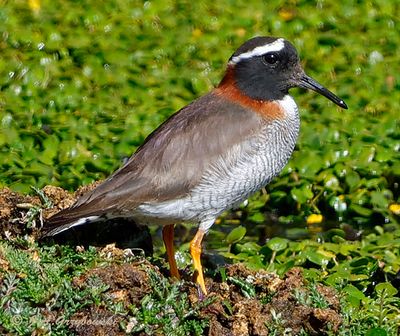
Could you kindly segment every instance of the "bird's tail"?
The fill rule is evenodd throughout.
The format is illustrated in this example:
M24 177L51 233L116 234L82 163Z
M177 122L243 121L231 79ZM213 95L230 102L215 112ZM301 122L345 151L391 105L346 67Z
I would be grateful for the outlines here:
M83 213L79 207L76 208L72 207L63 210L51 217L46 221L42 230L42 238L54 236L71 228L82 225L102 220L107 219L105 214L93 213Z

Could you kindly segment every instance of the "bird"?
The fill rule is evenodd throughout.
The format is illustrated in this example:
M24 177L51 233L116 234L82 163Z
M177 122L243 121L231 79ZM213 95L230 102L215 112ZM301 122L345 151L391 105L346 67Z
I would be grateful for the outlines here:
M207 296L201 260L203 238L221 213L238 206L250 196L265 186L283 170L293 152L299 134L300 122L299 110L294 100L289 94L289 89L297 87L312 90L322 95L343 109L348 108L345 102L305 73L301 65L298 54L293 44L281 37L258 36L245 41L229 58L224 76L219 84L209 92L190 103L171 116L149 135L144 142L121 167L94 189L81 196L72 206L59 212L48 219L44 226L43 237L54 236L66 230L92 222L118 218L129 218L141 225L155 224L161 226L171 277L181 279L175 259L174 240L174 225L181 223L190 223L197 226L197 231L190 243L190 252L193 261L194 277L200 292Z

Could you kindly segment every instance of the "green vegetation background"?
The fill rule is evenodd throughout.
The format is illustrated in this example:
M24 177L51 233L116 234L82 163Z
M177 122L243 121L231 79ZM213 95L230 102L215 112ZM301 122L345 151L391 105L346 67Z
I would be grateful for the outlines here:
M264 1L199 2L183 1L62 1L3 1L0 10L0 184L22 192L30 192L30 186L58 185L71 190L107 176L140 145L147 135L172 113L217 85L224 71L227 59L244 40L257 35L282 36L293 42L298 49L307 72L348 102L349 110L343 111L318 94L297 90L291 90L301 110L302 122L300 139L294 157L279 178L267 188L271 192L267 209L282 209L280 215L289 216L322 212L327 217L363 224L377 224L395 220L388 205L398 202L399 154L399 130L400 74L398 70L399 40L398 2L378 1L355 2L351 1Z

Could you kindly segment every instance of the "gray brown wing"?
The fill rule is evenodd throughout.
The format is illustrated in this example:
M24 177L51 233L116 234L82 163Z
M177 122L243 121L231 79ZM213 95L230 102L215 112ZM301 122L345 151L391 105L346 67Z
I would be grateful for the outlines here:
M261 127L261 119L258 115L243 108L214 93L210 93L196 100L172 116L150 135L145 142L132 156L129 161L95 189L82 197L70 208L61 212L59 216L64 217L63 223L84 217L103 214L108 212L117 213L124 209L133 209L143 202L160 201L181 197L188 193L201 179L205 170L225 152L234 145L243 141L252 135ZM50 219L57 223L57 215Z

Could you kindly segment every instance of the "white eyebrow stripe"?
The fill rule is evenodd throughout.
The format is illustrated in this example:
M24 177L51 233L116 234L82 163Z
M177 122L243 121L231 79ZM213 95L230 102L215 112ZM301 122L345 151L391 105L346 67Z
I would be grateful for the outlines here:
M251 58L255 56L260 56L269 52L279 51L283 49L285 45L284 44L284 38L280 38L275 41L271 43L261 46L257 47L254 49L244 53L238 55L234 57L230 60L229 64L236 64L242 60Z

